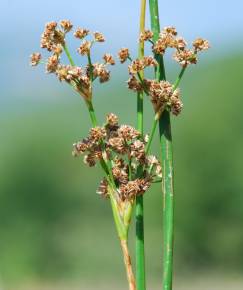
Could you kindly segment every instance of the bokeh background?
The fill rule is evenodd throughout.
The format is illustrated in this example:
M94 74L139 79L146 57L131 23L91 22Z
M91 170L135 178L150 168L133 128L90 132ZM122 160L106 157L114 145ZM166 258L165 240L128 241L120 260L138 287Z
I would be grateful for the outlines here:
M30 53L39 50L39 39L45 23L51 20L71 19L75 25L104 32L107 43L97 46L93 59L98 60L105 51L116 54L120 47L129 47L135 57L137 52L139 1L119 0L92 1L2 0L0 6L1 62L0 129L0 289L100 289L126 289L125 273L109 205L95 193L101 174L98 169L93 170L84 166L81 159L74 159L71 154L72 144L86 135L90 126L90 121L82 100L64 84L60 84L53 76L44 74L44 67L32 68L28 66ZM239 0L194 2L190 0L176 1L160 1L161 26L174 25L189 42L199 36L209 39L212 47L209 51L201 56L198 64L187 71L181 86L184 104L183 114L172 120L174 144L176 204L175 233L175 289L243 289L243 180L242 175L243 157L242 153L243 143L242 85L243 69L243 23L242 18L243 2ZM149 289L161 289L162 245L162 198L158 184L145 195L146 257ZM136 119L135 110L136 96L127 90L125 82L128 78L126 65L117 65L112 71L112 81L96 88L94 101L100 122L104 121L104 115L109 112L118 113L121 122L135 125ZM173 81L178 74L179 66L172 63L170 52L165 59L169 80ZM151 104L146 100L146 131L150 128L152 117ZM70 38L69 43L76 61L82 63L81 57L74 52L79 42ZM134 224L130 231L132 249L134 245ZM154 151L159 154L157 138L154 143Z

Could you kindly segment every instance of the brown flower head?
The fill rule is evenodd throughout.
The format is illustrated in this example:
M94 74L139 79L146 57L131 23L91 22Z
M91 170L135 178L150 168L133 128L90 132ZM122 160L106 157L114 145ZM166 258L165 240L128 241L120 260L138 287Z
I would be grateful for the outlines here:
M191 64L196 64L197 62L197 57L194 51L185 49L185 50L176 51L176 53L174 55L174 59L183 67L185 67Z
M105 39L102 33L98 32L94 32L94 37L95 41L100 42L104 42L105 40Z
M106 122L109 126L113 127L118 125L118 118L115 114L111 113L109 113L106 117Z
M81 28L79 28L74 32L74 36L79 39L83 39L85 37L89 34L89 30Z
M69 32L72 28L73 26L71 22L72 21L66 20L62 20L61 22L60 20L60 25L63 29L65 33Z
M147 41L152 39L153 37L153 32L149 30L145 30L144 32L141 32L139 40L141 42Z
M202 39L203 38L198 38L193 42L193 46L195 50L195 52L206 50L210 48L210 46L208 40Z
M143 91L143 87L142 85L133 74L130 79L127 82L129 90L130 89L136 92L141 92Z
M79 54L84 55L88 55L90 53L91 43L92 42L84 40L82 44L80 46L77 51L78 51Z
M30 59L30 65L33 66L37 66L39 63L41 59L41 54L37 52L38 53L35 53L31 54Z
M141 59L137 59L133 61L132 61L131 65L128 66L129 73L132 74L136 74L141 71L145 68L144 61Z
M123 48L118 52L118 56L119 58L121 63L124 63L129 57L130 56L128 48Z
M104 60L106 64L114 65L115 63L115 61L111 54L106 53L103 57Z
M59 60L59 59L58 55L54 54L55 55L50 56L48 59L46 67L46 71L49 73L53 73L56 72L57 68L58 68Z

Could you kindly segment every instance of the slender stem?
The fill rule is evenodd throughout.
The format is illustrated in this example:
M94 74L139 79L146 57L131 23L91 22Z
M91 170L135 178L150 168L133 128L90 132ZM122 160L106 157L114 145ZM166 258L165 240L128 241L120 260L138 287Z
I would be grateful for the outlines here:
M146 147L146 151L145 151L147 155L149 153L153 138L154 138L155 131L157 127L158 121L158 119L156 118L154 118L151 131L149 138L149 140Z
M129 285L129 290L136 290L136 284L132 268L131 259L128 248L127 240L122 240L121 238L120 243L121 241L121 246L124 258L124 262L127 274L127 277Z
M163 290L172 290L173 264L173 237L174 229L173 231L174 223L174 202L173 179L173 167L172 144L171 130L170 117L170 112L165 109L160 118L159 123L159 131L161 150L161 156L162 172L163 176L162 181L163 201L163 258ZM151 24L154 35L154 41L158 40L160 29L158 7L158 0L150 0L150 4ZM157 80L164 80L166 79L163 56L155 56L159 64L159 68L155 72Z
M146 290L145 271L145 264L144 241L144 213L143 200L143 196L138 196L136 199L136 276L137 290ZM137 93L137 128L143 135L143 93ZM146 2L147 0L141 0L140 23L140 33L144 31L145 27ZM139 42L138 56L141 58L144 56L144 42ZM143 71L139 73L139 78L143 84L144 73Z
M71 65L74 66L75 66L75 64L72 58L66 43L63 45L63 47L65 52L68 58Z
M179 75L176 80L174 84L173 85L173 90L177 89L177 87L178 87L181 80L183 76L186 69L186 67L183 67L180 72Z

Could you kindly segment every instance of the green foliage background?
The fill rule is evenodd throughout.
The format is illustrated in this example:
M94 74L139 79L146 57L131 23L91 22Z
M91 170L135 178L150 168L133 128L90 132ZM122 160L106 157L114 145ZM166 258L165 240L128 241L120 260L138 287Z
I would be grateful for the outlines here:
M106 280L125 279L122 261L109 204L95 193L99 181L102 176L100 170L87 168L80 158L75 159L71 156L72 144L86 135L90 126L89 118L82 102L77 95L63 84L62 95L57 95L56 87L51 85L57 80L48 81L42 77L43 88L39 85L33 88L32 97L17 102L7 111L1 111L0 118L0 261L0 278L5 284L21 283L26 280L77 280L81 279L92 280L95 272L96 280ZM175 162L176 220L175 264L178 275L193 271L241 272L243 268L243 233L242 229L243 211L243 181L242 174L243 154L242 76L243 58L239 55L217 59L191 68L186 74L182 86L184 109L182 115L173 119L174 154ZM147 193L145 198L146 248L146 258L150 281L159 281L162 264L161 244L162 240L162 198L158 184ZM119 115L122 123L135 124L135 96L127 90L124 84L126 76L122 76L97 90L95 101L100 121L104 120L104 114L112 111ZM152 115L150 103L146 101L146 128L149 132ZM177 71L173 67L169 74L169 79L173 80ZM134 226L130 232L132 248L134 245ZM158 153L158 139L154 144L154 151Z

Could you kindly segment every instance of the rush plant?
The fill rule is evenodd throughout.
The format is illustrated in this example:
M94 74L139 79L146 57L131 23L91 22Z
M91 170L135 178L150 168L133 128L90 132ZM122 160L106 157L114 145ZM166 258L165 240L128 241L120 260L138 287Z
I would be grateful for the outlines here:
M100 166L104 176L98 187L97 193L110 202L114 220L121 246L130 290L146 290L145 276L143 204L143 196L155 182L162 182L162 191L164 196L163 215L164 225L163 229L164 235L163 251L164 255L163 276L163 290L172 290L173 230L173 176L172 147L170 121L171 114L178 116L181 112L183 106L178 86L185 71L188 66L197 62L199 52L206 49L210 46L206 40L199 38L194 41L191 49L188 49L184 38L178 37L175 27L166 27L161 31L159 26L158 5L157 0L150 0L150 9L152 30L145 29L146 0L141 0L139 47L138 57L133 58L128 48L123 48L117 53L120 63L128 62L128 70L130 77L127 83L129 89L137 93L137 128L127 125L119 124L118 116L109 112L102 123L98 122L93 104L93 83L99 81L101 84L110 80L110 72L107 67L115 65L115 60L111 54L106 53L100 62L93 63L93 51L96 45L105 41L103 34L99 32L91 32L87 29L77 28L73 34L80 42L77 52L87 63L81 67L75 64L67 44L67 37L73 29L72 23L68 20L63 20L58 23L53 21L46 24L45 29L41 37L41 47L51 53L47 60L42 60L41 53L32 53L31 58L31 65L35 66L41 63L45 64L46 72L55 75L61 82L65 82L81 96L89 112L92 127L87 137L73 144L73 156L84 155L84 161L89 167ZM174 58L181 66L181 71L173 84L166 80L163 56L169 47L174 50ZM128 245L128 234L134 207L136 207L136 279L133 270ZM143 131L144 116L143 109L143 101L144 95L150 99L154 112L150 135L145 135ZM150 154L151 145L158 125L161 147L161 163L155 156ZM153 79L146 78L145 74L150 67L156 72ZM145 42L152 55L144 56ZM69 63L65 64L62 59L65 53Z

